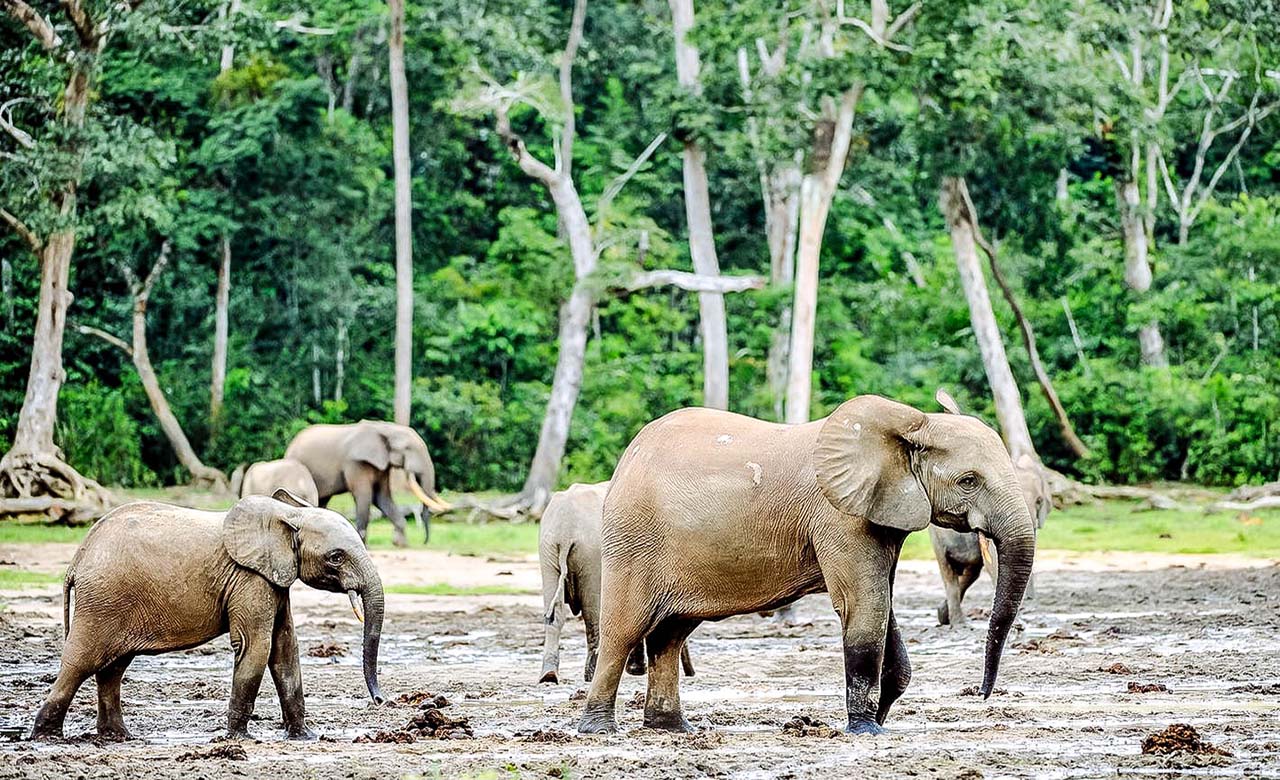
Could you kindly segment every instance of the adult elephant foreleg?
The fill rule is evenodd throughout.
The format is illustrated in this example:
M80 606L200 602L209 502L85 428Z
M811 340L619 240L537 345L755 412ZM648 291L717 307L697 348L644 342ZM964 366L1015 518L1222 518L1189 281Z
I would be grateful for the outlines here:
M391 521L394 531L393 544L397 547L407 547L405 518L394 498L391 488L389 477L385 477L375 485L374 498L377 506L384 516Z
M276 624L268 666L279 698L286 734L289 739L312 740L318 736L306 724L302 679L296 637L291 615L291 607L287 599L281 606L277 615Z
M890 612L889 574L892 568L892 551L872 541L843 539L829 541L816 550L833 605L841 620L846 690L847 732L857 734L879 734L885 732L875 718L876 711L870 703L870 692L879 686L885 654Z

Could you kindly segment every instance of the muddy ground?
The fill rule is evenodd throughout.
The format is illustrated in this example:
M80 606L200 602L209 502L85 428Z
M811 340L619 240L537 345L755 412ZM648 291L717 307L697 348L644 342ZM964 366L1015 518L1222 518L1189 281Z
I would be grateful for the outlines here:
M673 736L640 728L643 678L625 677L619 699L620 735L582 738L573 732L580 707L585 646L580 621L566 627L560 686L537 685L542 636L537 596L452 597L390 596L381 663L382 687L389 697L427 690L450 700L442 714L470 720L472 739L422 739L410 744L355 743L358 737L403 727L419 710L406 704L370 705L358 669L359 630L343 598L295 586L294 599L310 722L324 737L317 743L284 742L273 688L265 683L252 727L257 740L239 747L212 743L224 721L232 657L225 637L195 651L135 660L124 684L125 717L137 738L115 745L80 738L93 728L95 686L86 683L67 718L67 743L0 742L0 777L296 777L350 778L410 776L639 777L762 777L1085 778L1127 776L1280 777L1280 565L1268 561L1065 557L1040 561L1037 596L1027 607L1003 665L997 695L985 702L976 695L990 584L982 581L966 601L975 622L956 631L934 625L941 588L933 563L906 562L899 574L896 605L915 667L914 679L881 738L784 733L784 724L800 715L835 727L844 724L841 659L836 620L824 596L803 599L799 614L811 624L792 628L754 615L702 626L689 642L698 674L682 685L686 714L699 733ZM0 615L0 726L11 733L28 728L58 666L60 596L54 588L0 594L9 605ZM460 577L536 586L532 562L448 559L436 553L385 553L381 564L392 582ZM1141 755L1142 739L1175 723L1191 724L1204 742L1229 753ZM47 561L70 552L41 550Z

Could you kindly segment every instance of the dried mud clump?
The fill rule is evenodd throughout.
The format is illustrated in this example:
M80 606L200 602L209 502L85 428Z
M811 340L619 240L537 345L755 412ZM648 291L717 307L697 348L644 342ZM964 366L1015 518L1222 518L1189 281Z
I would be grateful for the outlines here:
M417 706L426 705L433 708L439 709L448 706L450 702L442 695L423 690L419 690L399 695L396 700L397 704Z
M784 723L782 730L785 734L796 736L831 738L840 737L841 731L805 715L799 715Z
M346 656L346 648L341 645L330 643L322 643L311 647L307 651L307 655L316 658L332 658Z
M218 759L241 761L248 760L247 752L242 745L229 743L216 746L207 750L198 750L185 753L177 756L176 760L180 762L199 761Z
M1132 669L1119 661L1106 666L1100 667L1098 671L1115 675L1128 675L1133 673Z
M1138 693L1140 694L1162 692L1168 692L1168 687L1161 683L1140 683L1130 681L1127 686L1128 693Z
M1172 724L1162 731L1149 735L1142 740L1141 749L1143 755L1160 755L1178 753L1186 753L1231 756L1232 753L1202 740L1197 730L1189 724Z
M976 696L980 695L980 686L976 685L972 685L962 689L959 694L961 696ZM991 695L1000 696L1008 695L1008 690L1004 688L994 688Z
M539 729L521 738L520 742L537 743L564 743L569 742L574 738L568 733L563 731L552 729Z
M360 743L384 743L403 744L412 743L420 739L466 739L473 738L474 734L469 724L469 719L464 717L454 718L447 715L435 707L423 705L402 728L390 731L380 731L373 734L357 737L353 742Z

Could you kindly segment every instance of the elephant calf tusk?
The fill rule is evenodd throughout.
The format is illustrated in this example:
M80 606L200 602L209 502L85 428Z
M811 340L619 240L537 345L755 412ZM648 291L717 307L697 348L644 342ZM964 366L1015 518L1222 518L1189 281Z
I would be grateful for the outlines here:
M433 511L439 513L450 511L452 506L438 499L433 498L427 495L414 476L410 474L408 480L410 489L419 501Z
M362 599L358 592L354 590L348 591L348 593L351 605L354 613L358 621L363 624L364 622L364 616L362 606Z

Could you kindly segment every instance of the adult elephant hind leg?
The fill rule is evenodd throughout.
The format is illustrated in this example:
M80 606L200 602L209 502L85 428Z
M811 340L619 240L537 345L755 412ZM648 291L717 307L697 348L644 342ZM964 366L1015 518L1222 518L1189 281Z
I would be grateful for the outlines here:
M683 715L679 697L680 663L685 641L689 635L698 625L700 621L678 618L668 618L660 623L649 635L644 644L648 649L649 657L648 686L645 704L644 725L649 728L681 732L689 732L694 730Z
M133 655L126 655L98 671L95 675L98 693L97 733L100 738L115 740L127 740L132 736L124 724L121 701L121 689L124 673L133 659Z
M583 734L616 732L617 728L615 711L616 695L627 658L633 647L642 642L652 623L652 609L645 594L633 582L613 582L602 605L599 660L578 729Z

